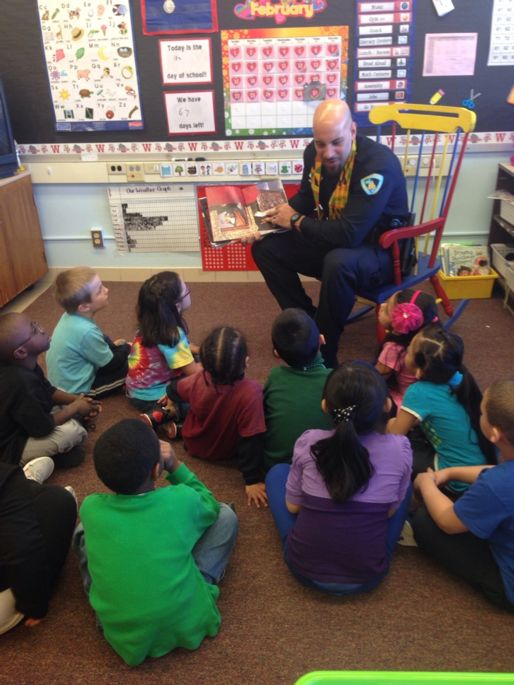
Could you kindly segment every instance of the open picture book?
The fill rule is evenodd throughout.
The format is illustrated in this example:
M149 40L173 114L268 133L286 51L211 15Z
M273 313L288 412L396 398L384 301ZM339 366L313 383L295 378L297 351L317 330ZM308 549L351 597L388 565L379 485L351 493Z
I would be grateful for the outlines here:
M205 197L199 199L201 209L209 240L212 246L218 246L254 236L258 234L263 235L284 229L265 221L265 211L288 201L280 179L271 179L247 186L209 186L205 188Z

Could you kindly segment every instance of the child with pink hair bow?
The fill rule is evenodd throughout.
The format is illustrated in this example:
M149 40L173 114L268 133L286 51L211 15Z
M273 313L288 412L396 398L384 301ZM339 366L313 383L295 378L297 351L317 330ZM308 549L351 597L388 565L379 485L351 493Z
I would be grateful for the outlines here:
M416 380L413 370L406 367L405 360L407 349L414 335L426 325L438 321L436 300L430 295L420 290L408 289L395 294L382 304L379 313L379 322L387 331L375 367L387 380L390 390L391 397L398 408L401 406L406 389Z

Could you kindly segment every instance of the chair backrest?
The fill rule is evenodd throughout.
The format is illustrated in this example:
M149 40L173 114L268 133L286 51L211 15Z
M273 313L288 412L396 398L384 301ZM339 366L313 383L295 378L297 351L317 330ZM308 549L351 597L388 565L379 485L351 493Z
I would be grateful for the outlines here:
M410 180L408 186L410 190L409 207L414 226L428 229L419 231L426 234L424 252L428 252L429 239L433 238L429 262L432 266L436 261L447 216L449 212L469 135L475 129L476 117L474 112L465 108L424 104L394 103L375 106L369 113L370 122L377 125L377 140L384 142L382 125L391 126L391 133L386 136L386 141L400 158L405 176Z

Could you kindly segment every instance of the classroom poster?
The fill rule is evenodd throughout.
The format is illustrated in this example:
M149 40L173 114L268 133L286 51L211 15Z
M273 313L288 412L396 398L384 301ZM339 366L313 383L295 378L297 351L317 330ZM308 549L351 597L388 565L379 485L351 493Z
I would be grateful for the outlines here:
M142 26L145 35L198 33L213 32L218 31L216 0L158 0L141 0Z
M354 97L354 120L361 125L369 125L368 114L372 107L379 104L408 101L411 86L414 52L413 45L415 0L397 0L381 2L368 2L356 0L356 21Z
M212 83L212 67L211 44L210 38L195 39L159 40L159 47L163 85Z
M478 33L438 33L425 35L425 46L423 68L423 76L427 77L440 76L472 76L475 72L475 67L478 37Z
M168 128L169 135L192 135L215 132L214 97L214 91L203 91L195 92L182 92L164 93Z
M329 98L345 97L347 86L348 26L325 26L316 28L254 29L227 30L221 32L224 97L225 131L227 136L286 135L310 135L313 113L320 101Z
M95 0L84 5L64 3L59 0L42 0L38 6L46 62L57 131L137 130L143 128L143 124L132 35L132 27L129 3L103 4L101 0Z
M488 61L488 66L501 66L514 65L514 3L510 0L494 0L490 36L490 43Z

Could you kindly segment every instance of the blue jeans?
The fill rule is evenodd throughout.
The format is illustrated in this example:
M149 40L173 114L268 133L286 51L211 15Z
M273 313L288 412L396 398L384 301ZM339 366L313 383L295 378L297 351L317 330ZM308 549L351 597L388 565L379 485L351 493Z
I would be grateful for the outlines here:
M193 558L207 583L217 584L223 577L238 534L239 522L235 512L227 505L220 502L220 510L217 520L209 527L198 541L192 551ZM89 573L83 525L79 523L76 528L73 535L72 544L74 550L78 557L81 576L86 594L88 594L91 586L91 577Z
M286 484L290 469L290 464L278 464L271 468L266 477L266 490L268 497L268 504L281 539L287 564L287 538L296 521L296 515L289 512L285 504ZM330 593L340 595L354 594L371 590L381 582L386 574L380 576L366 583L360 584L349 584L327 583L302 577L289 567L292 573L305 585ZM408 510L412 495L412 489L410 485L407 492L398 508L389 520L386 553L389 562L390 560L408 514Z

